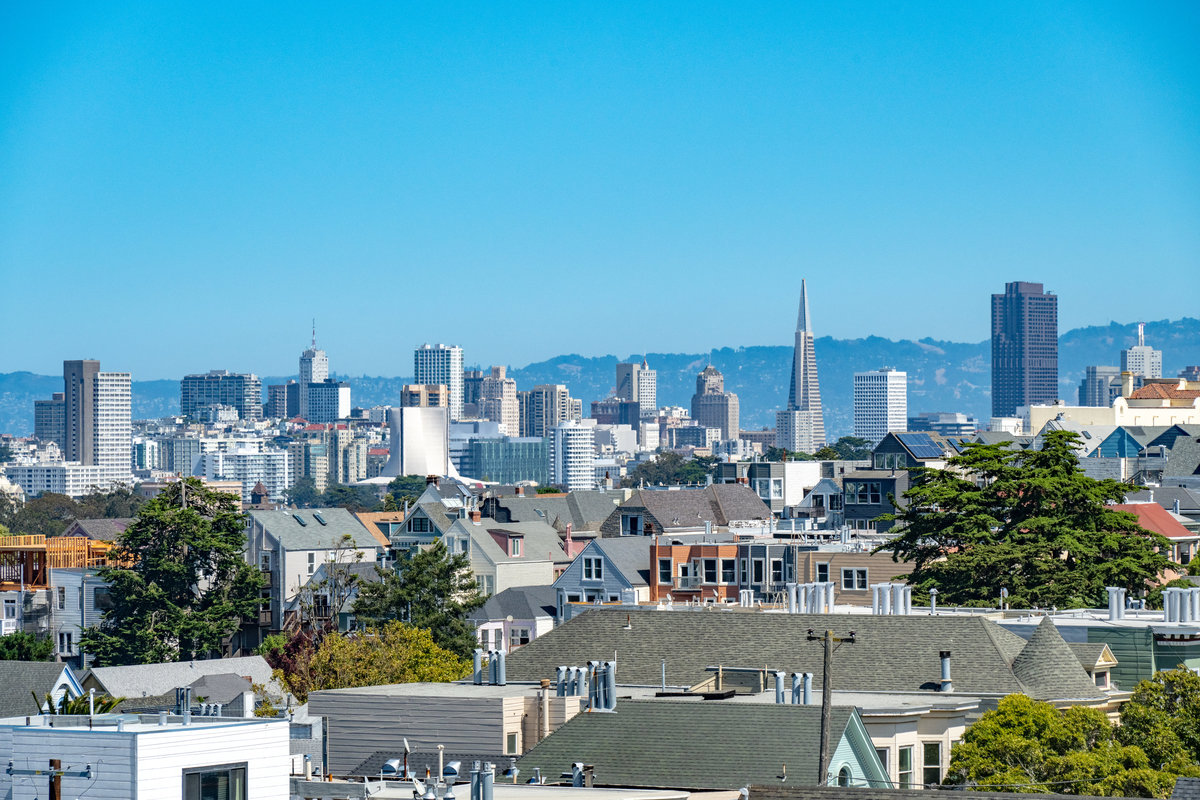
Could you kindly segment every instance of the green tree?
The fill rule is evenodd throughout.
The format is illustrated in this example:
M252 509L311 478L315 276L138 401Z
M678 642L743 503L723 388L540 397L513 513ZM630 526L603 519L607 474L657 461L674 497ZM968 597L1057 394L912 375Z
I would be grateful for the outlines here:
M79 514L79 506L68 496L50 492L46 492L26 503L3 521L16 534L55 536L60 535Z
M305 476L296 480L292 487L284 491L285 499L288 505L301 508L309 508L320 505L321 493L317 491L315 482L312 477Z
M36 693L32 693L35 701L39 704L40 714L57 715L87 715L91 713L102 714L114 711L125 698L121 697L115 698L106 694L93 697L86 695L70 698L64 693L56 704L51 693L46 693L43 698L39 699Z
M377 628L369 627L351 634L330 634L306 654L304 662L292 673L277 669L276 676L300 702L305 702L310 691L409 682L446 682L461 679L470 673L470 662L438 645L430 631L392 620Z
M395 477L388 485L386 491L393 496L398 509L402 509L406 502L413 505L425 490L427 485L426 476L410 475Z
M871 458L872 448L868 440L852 436L842 436L830 448L837 452L837 458L841 460L867 460Z
M152 663L210 657L220 654L225 639L236 631L242 618L257 613L263 581L260 571L244 561L244 518L236 496L208 490L194 477L173 484L139 509L138 516L124 532L113 553L116 565L100 569L100 576L110 583L113 603L98 626L83 632L81 648L95 657L97 665Z
M701 484L705 482L707 476L714 472L717 459L710 457L697 457L689 460L675 452L664 452L658 454L654 459L640 463L623 479L622 485L628 488L633 488L642 484L653 485L674 485Z
M427 550L419 551L400 564L395 572L380 572L380 581L361 584L353 610L357 619L367 624L376 624L391 620L399 620L429 631L438 645L462 657L468 657L476 646L475 627L467 619L468 614L483 604L484 600L465 554L450 554L442 541L438 540Z
M123 485L106 492L93 492L77 500L76 519L90 519L105 518L109 519L133 517L144 502L144 498L133 491L132 487Z
M1122 706L1120 736L1127 743L1140 745L1149 757L1151 765L1158 769L1179 770L1185 765L1200 763L1200 676L1188 669L1155 672L1152 678L1139 683L1129 701Z
M21 630L13 633L0 637L0 661L49 661L53 659L55 650L53 641L48 635L39 637Z
M881 518L900 522L898 536L877 548L913 565L909 580L922 595L935 586L944 601L962 605L987 605L996 603L1004 587L1013 606L1097 607L1106 601L1105 586L1125 587L1136 597L1168 566L1163 537L1140 528L1136 517L1105 505L1122 499L1130 487L1114 480L1095 481L1080 470L1075 449L1079 437L1065 430L1046 433L1042 450L1011 451L1003 444L966 444L963 452L949 459L947 470L918 469L898 511Z
M354 512L368 511L376 507L378 500L375 490L369 487L355 487L336 484L329 486L321 496L319 504L323 507L339 507Z
M1142 747L1122 742L1115 728L1100 710L1079 706L1060 711L1046 703L1037 702L1024 695L1009 695L967 729L962 741L953 748L944 783L968 787L982 791L1004 791L1138 797L1169 797L1178 774L1200 774L1200 769L1181 764L1182 773L1155 768Z

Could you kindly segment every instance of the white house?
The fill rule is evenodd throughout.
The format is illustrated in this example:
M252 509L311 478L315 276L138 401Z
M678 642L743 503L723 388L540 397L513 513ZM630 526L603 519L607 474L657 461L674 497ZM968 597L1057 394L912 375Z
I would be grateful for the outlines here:
M0 797L23 800L49 796L52 777L46 774L52 757L60 762L61 796L100 800L200 800L217 797L248 800L289 800L289 725L286 719L234 719L214 717L175 718L165 715L102 714L91 717L34 717L27 726L25 717L0 720L0 762L12 765L11 774L0 772Z
M485 597L498 593L510 587L551 585L560 569L569 562L561 538L554 528L543 522L510 523L504 524L481 517L474 511L471 517L455 520L444 539L451 553L466 553L473 572Z

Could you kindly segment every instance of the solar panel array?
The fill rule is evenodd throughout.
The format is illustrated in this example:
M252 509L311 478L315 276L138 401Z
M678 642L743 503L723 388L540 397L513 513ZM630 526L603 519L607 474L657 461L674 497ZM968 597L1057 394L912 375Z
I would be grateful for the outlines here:
M911 453L916 459L931 459L944 457L944 450L926 433L901 433L896 435L900 441Z

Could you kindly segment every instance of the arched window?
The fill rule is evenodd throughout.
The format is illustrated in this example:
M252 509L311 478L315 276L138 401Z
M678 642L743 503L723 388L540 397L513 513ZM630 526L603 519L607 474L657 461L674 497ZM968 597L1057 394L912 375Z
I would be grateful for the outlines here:
M837 784L840 787L849 787L851 784L851 771L849 766L844 766L838 771Z

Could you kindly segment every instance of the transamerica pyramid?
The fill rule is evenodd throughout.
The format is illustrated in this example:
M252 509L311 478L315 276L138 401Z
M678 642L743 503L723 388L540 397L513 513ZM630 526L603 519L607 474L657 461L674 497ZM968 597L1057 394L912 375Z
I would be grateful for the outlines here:
M806 281L802 280L793 359L793 367L786 411L781 411L777 416L777 445L786 449L811 452L825 444L825 434L813 335L806 288Z

